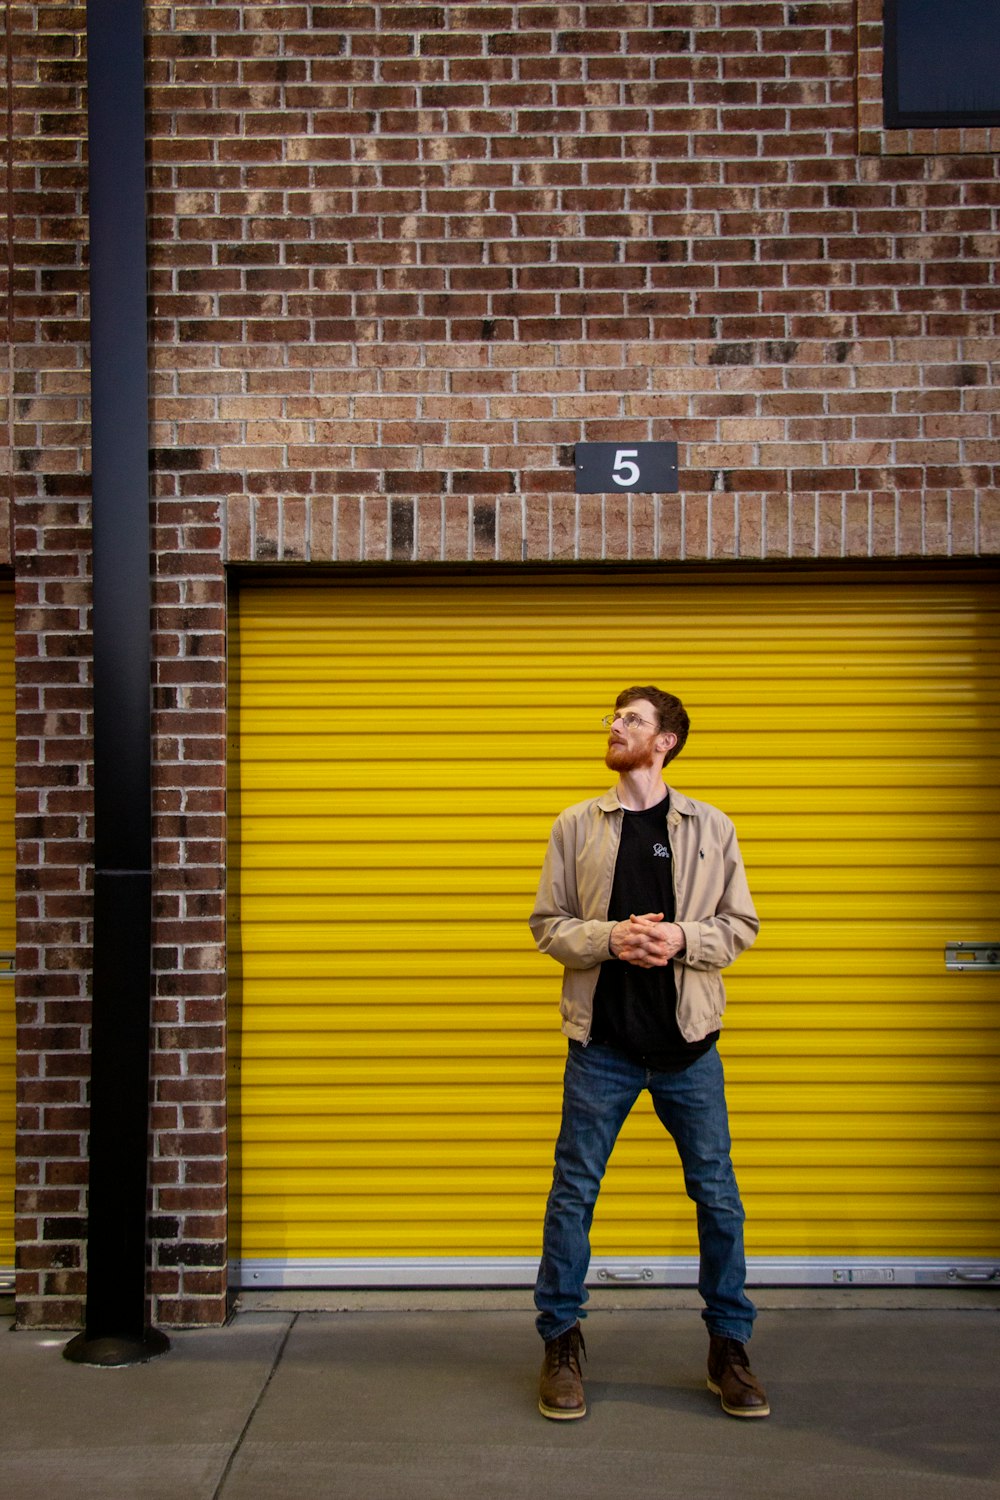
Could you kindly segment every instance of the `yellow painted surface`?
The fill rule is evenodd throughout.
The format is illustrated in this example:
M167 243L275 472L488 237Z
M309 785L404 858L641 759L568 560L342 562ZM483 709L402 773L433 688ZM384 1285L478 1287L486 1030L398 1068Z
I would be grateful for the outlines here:
M691 743L669 773L682 790L720 805L735 819L763 925L759 943L728 972L729 1009L722 1043L751 1256L986 1256L1000 1245L1000 975L945 973L946 941L999 939L1000 604L981 584L684 584L660 582L244 588L234 631L231 770L231 1090L234 1256L272 1258L536 1255L558 1119L564 1042L558 1027L559 967L535 953L526 924L551 822L562 807L609 786L600 718L623 685L653 681L681 694L693 717ZM603 1189L593 1232L596 1254L693 1255L697 1242L673 1147L644 1103L626 1125Z
M0 585L0 951L12 952L15 944L14 891L14 626L13 592L10 585ZM0 971L0 1266L12 1267L14 1263L14 1141L15 1119L15 1024L13 979Z

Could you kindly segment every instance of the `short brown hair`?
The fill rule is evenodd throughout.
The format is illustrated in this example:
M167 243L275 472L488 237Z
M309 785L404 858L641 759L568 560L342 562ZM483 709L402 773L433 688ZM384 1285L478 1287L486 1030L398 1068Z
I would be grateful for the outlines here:
M657 715L659 732L675 734L677 742L667 753L664 760L665 765L678 755L684 747L690 727L690 719L679 698L654 686L632 686L619 693L614 706L619 710L639 699L645 699L653 705Z

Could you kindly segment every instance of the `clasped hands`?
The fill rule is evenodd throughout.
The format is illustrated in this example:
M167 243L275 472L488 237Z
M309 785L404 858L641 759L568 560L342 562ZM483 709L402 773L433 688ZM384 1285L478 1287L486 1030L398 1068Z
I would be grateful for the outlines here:
M664 913L660 912L641 915L632 915L629 919L616 923L611 933L609 946L613 955L636 966L646 968L666 966L685 946L684 931L678 924L663 922Z

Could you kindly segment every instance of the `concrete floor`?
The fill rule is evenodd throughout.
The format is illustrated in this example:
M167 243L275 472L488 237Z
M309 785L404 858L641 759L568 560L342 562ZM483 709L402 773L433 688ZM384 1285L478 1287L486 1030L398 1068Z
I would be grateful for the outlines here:
M0 1334L0 1490L8 1500L138 1500L446 1500L609 1500L649 1494L674 1500L999 1500L1000 1479L1000 1296L962 1292L910 1299L918 1305L891 1308L856 1297L839 1305L765 1306L753 1344L754 1366L767 1386L774 1415L767 1421L743 1422L726 1417L704 1385L705 1336L697 1313L686 1307L599 1306L587 1320L589 1414L582 1422L552 1423L535 1406L540 1347L523 1294L462 1307L429 1293L420 1304L357 1305L345 1311L307 1310L275 1294L264 1307L249 1299L226 1329L171 1333L171 1352L145 1365L115 1370L72 1365L61 1358L67 1335L23 1331Z

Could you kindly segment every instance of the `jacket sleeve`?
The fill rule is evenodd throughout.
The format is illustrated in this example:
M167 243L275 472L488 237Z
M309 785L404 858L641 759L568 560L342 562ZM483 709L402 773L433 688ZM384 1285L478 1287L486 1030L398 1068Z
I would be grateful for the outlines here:
M694 969L725 968L756 939L760 924L749 889L734 827L726 818L720 834L723 885L712 915L700 920L678 920L685 934L686 950L678 956L680 962ZM694 892L691 906L697 909L698 897Z
M539 951L554 958L568 969L587 969L599 964L611 957L609 944L614 922L604 919L586 919L581 915L574 858L565 849L565 826L560 818L553 827L541 874L534 908L529 919L529 926Z

